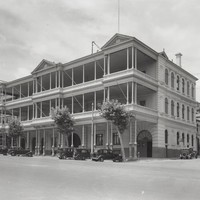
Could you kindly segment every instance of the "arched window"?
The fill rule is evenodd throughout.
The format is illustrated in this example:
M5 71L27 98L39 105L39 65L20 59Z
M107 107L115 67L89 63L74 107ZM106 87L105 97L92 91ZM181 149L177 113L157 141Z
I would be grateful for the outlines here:
M180 114L180 107L178 102L177 105L177 117L180 117L179 112Z
M171 87L174 88L174 73L172 71L171 76Z
M189 122L190 118L190 110L188 105L187 107L187 119Z
M168 69L165 69L165 84L168 85L168 80L169 76Z
M168 132L169 131L165 130L165 144L168 144Z
M184 95L185 91L185 81L182 77L182 92Z
M189 148L189 134L187 134L187 145Z
M192 94L192 99L194 96L194 85L192 83L192 90L191 88L192 92L191 90Z
M192 107L192 122L194 122L194 109Z
M177 76L177 91L179 91L180 87L180 80L178 74Z
M182 119L186 118L185 117L185 107L186 106L182 105Z
M194 146L194 136L192 134L191 138L192 142L192 146Z
M169 99L165 98L165 113L168 114L168 100Z
M187 82L187 93L188 97L190 93L190 85L188 80Z
M174 116L174 102L175 101L171 100L171 115Z
M185 143L185 137L183 132L182 134L182 141L184 145Z
M177 132L177 145L179 145L179 139L180 135L179 137L179 132Z

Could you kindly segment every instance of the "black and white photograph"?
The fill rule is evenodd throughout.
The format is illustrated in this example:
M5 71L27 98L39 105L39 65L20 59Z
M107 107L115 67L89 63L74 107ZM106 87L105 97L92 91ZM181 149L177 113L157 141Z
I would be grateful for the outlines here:
M0 200L200 200L200 35L200 1L195 0L61 0L0 0Z

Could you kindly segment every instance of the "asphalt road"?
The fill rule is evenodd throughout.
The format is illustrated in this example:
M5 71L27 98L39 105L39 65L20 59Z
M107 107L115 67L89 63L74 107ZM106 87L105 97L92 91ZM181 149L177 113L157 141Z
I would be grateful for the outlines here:
M55 157L35 157L31 158L27 157L20 157L4 156L0 155L0 200L87 200L161 200L200 200L200 159L186 160L173 160L157 159L145 160L123 163L114 163L110 161L102 162L66 160L60 160Z

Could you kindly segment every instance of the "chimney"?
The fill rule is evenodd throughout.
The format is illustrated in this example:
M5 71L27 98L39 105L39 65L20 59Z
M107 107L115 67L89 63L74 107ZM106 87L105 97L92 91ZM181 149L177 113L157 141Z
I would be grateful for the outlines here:
M176 59L176 64L181 67L181 58L182 54L181 53L177 53L176 55L175 53Z

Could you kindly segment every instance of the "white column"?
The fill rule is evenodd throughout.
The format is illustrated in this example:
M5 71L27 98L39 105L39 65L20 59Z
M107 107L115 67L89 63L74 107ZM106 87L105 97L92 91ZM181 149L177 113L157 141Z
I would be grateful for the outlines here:
M73 133L72 131L71 138L71 147L74 147L73 140Z
M37 150L38 146L37 148L38 142L38 130L37 128L35 134L36 132L36 138L35 151L35 155L37 155L38 151Z
M109 146L109 122L107 122L106 125L106 145L108 149Z
M134 129L135 127L134 136L134 159L138 158L137 157L137 121L135 117L135 124Z
M126 96L127 100L127 104L129 104L129 83L127 81L127 98Z
M129 48L127 48L127 71L129 68Z
M132 45L132 68L134 68L134 63L135 65L134 60L134 47Z
M137 49L135 47L134 50L135 48L134 53L135 61L134 66L135 64L135 69L137 69Z
M18 147L21 147L21 136L19 136L18 141L19 145L18 143Z
M110 133L110 146L112 150L113 144L113 124L111 122Z
M45 156L46 142L46 133L44 128L43 132L44 130L43 135L43 148L42 146L43 150L43 156Z
M132 102L131 102L133 105L134 101L134 90L135 92L134 87L134 82L132 82Z
M132 124L130 121L129 135L129 158L132 158L132 143L133 145L132 138Z
M27 133L27 147L25 148L29 149L30 148L29 144L30 146L29 142L30 138L29 140L30 136L30 132L28 130Z
M96 124L94 124L94 148L96 148Z
M55 129L53 127L53 138L52 151L52 156L56 155L55 154L55 145L54 147L55 141Z
M108 70L108 74L110 74L110 54L108 54L108 58L107 61L108 63L107 62Z
M135 85L134 90L134 101L136 105L137 103L137 83L133 84Z
M85 145L85 128L83 124L82 126L82 147L86 146Z
M38 153L36 154L40 155L40 130L38 130L38 145L37 143L38 149Z
M83 65L83 84L85 81L85 65Z

